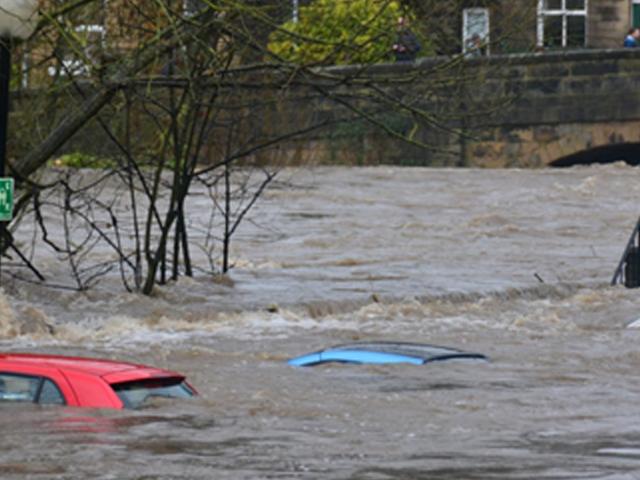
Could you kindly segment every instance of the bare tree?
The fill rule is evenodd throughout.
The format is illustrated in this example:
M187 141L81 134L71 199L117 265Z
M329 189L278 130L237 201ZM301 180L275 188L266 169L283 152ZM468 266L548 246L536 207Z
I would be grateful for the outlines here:
M30 53L32 87L17 98L28 114L14 117L16 129L34 132L28 141L14 143L12 171L22 188L12 231L32 224L34 236L67 263L74 289L90 288L104 275L118 271L126 289L150 294L156 286L196 272L225 273L231 268L231 238L283 165L300 151L300 146L314 138L336 143L336 132L346 128L376 129L393 138L430 151L450 148L440 137L465 136L464 119L499 108L499 104L480 103L472 86L479 80L467 76L464 56L455 56L432 62L427 68L362 65L326 68L290 62L268 51L265 32L278 30L301 41L311 41L280 27L280 12L269 3L229 0L126 2L119 9L110 1L108 11L100 0L64 0L47 4L36 35L25 47ZM62 149L90 152L93 159L105 159L103 169L91 172L42 168ZM23 257L37 270L37 249L31 246ZM336 41L335 49L348 48Z

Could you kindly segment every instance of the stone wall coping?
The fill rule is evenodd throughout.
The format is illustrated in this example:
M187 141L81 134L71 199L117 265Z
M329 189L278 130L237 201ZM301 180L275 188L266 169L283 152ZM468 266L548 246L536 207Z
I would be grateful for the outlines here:
M613 61L629 59L640 59L640 48L635 49L627 48L617 48L613 49L592 49L561 51L549 51L513 54L502 54L479 57L465 57L461 55L449 56L427 57L417 59L414 63L389 63L370 65L357 65L322 67L317 71L340 75L351 75L360 73L373 74L391 74L421 71L428 71L451 64L463 64L471 66L496 65L507 65L511 66L524 65L560 63L583 61Z

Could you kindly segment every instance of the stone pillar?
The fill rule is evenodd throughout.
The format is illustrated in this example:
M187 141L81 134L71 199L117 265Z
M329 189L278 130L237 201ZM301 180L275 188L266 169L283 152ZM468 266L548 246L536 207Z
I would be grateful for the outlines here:
M631 0L589 0L587 26L587 47L592 48L614 48L621 47L627 31L631 25L632 21L631 16Z

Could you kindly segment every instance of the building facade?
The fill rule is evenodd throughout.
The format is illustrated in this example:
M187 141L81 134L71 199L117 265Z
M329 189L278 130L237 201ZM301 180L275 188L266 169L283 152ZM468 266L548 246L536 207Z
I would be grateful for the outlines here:
M499 1L480 1L468 2L462 7L461 24L461 50L466 51L472 47L478 36L491 53L505 53L541 50L573 49L592 48L596 49L621 47L625 36L631 27L640 27L640 0L503 0Z
M485 55L497 53L519 53L546 50L621 47L629 27L640 26L640 0L455 0L444 2L440 0L404 0L419 14L415 21L421 23L425 33L433 38L436 54L456 54L461 52L472 55ZM84 74L100 63L102 54L117 55L118 50L130 48L154 33L154 15L158 15L156 3L139 0L91 0L70 17L60 20L74 35L50 35L48 44L36 46L24 64L38 65L41 73L45 64L46 75L61 77ZM314 0L246 0L247 2L269 7L275 23L299 16L299 8ZM168 0L168 4L188 15L203 6L202 0ZM44 8L62 4L62 0L41 0ZM256 37L267 41L269 31L256 32ZM261 58L247 57L247 61L257 61ZM24 75L25 85L30 75Z

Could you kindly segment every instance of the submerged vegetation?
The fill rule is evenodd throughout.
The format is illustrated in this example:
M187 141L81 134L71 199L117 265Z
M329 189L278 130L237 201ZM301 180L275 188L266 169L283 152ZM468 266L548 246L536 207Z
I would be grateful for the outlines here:
M394 142L404 142L422 153L437 148L438 134L464 134L454 106L465 103L464 115L481 115L470 100L476 79L464 75L459 56L441 60L430 70L377 68L379 62L389 61L398 15L414 17L416 32L422 35L422 54L431 54L433 24L413 2L390 0L317 0L301 7L297 21L288 21L292 13L277 2L251 0L122 2L62 0L42 6L37 32L23 44L15 45L14 84L20 106L12 111L10 132L30 132L10 137L10 170L19 188L15 218L1 248L18 250L20 262L10 271L14 278L82 290L93 287L106 276L119 276L126 290L150 295L156 288L185 276L225 274L233 267L231 244L240 227L284 165L302 165L320 147L340 164L348 157L344 143L352 141L353 163L367 163L372 151L378 161ZM40 270L38 253L49 248L67 268L69 278L50 280ZM12 232L31 227L33 243L19 246L13 242ZM194 227L192 219L208 212L207 224ZM97 169L99 175L84 175L84 168ZM318 65L353 64L359 65L325 68ZM48 170L51 164L70 168Z
M85 168L102 169L113 168L116 166L116 162L107 158L99 157L81 152L74 152L72 153L64 154L56 158L51 161L52 166L58 167L79 168Z

